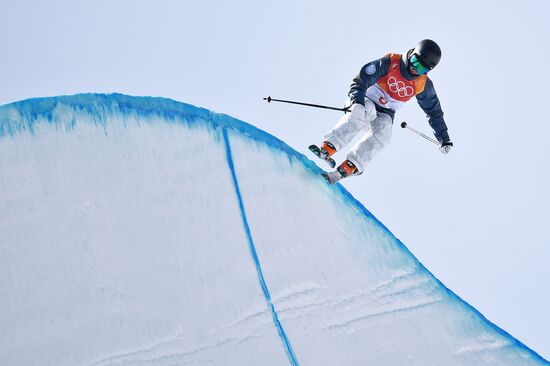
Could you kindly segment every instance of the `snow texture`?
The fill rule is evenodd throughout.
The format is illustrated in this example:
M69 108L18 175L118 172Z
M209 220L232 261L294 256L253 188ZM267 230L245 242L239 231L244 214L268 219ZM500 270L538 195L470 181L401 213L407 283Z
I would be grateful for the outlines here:
M376 218L341 186L327 186L316 165L275 137L231 117L167 99L113 95L82 95L28 100L0 106L0 365L83 365L90 366L127 365L460 365L548 365L547 361L495 325L445 287Z

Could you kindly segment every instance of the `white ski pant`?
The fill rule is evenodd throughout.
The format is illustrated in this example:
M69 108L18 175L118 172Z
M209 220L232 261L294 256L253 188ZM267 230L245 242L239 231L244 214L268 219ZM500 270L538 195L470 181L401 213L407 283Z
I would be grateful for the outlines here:
M353 104L351 108L351 113L347 113L343 116L332 130L324 136L324 140L333 144L337 151L343 148L351 142L362 130L366 134L353 146L348 154L347 159L354 163L360 173L364 170L368 162L390 142L392 133L392 119L387 113L378 113L373 102L369 99L365 97L365 108L360 104Z

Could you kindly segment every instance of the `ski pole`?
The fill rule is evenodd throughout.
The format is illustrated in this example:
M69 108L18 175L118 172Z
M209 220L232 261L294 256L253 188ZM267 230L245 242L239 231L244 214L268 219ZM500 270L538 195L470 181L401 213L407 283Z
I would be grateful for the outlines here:
M401 127L405 129L406 128L415 133L426 139L435 144L439 146L441 146L441 144L437 141L424 134L423 133L418 131L411 127L410 128L406 122L402 122L401 125Z
M312 107L327 109L333 110L342 111L345 113L349 112L349 107L345 108L340 108L323 105L307 103L294 101L277 99L271 98L271 96L266 97L268 98L263 98L263 100L265 100L269 103L273 101L278 102L294 104Z

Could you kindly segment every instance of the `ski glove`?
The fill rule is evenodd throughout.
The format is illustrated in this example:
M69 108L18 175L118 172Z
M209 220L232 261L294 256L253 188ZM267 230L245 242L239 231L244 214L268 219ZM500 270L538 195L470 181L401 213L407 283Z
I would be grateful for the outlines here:
M440 148L439 148L442 153L445 154L449 153L452 147L453 147L453 143L450 141L446 141L441 144Z

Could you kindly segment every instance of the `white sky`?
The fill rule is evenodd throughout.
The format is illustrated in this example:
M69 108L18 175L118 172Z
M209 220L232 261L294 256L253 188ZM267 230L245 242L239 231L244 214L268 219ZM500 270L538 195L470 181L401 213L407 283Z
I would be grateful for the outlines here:
M265 129L307 155L307 144L321 142L321 136L338 121L339 112L263 103L262 97L269 96L343 106L350 82L364 63L390 52L404 52L422 38L434 38L443 49L442 62L430 75L440 96L455 149L444 157L433 146L395 124L392 144L377 157L362 176L344 181L345 187L391 229L440 280L491 320L546 358L550 360L550 265L550 240L546 234L550 198L546 140L550 132L550 122L545 100L550 81L547 71L550 5L547 0L504 1L464 1L451 4L429 0L419 2L400 0L387 3L368 1L177 1L56 1L0 0L0 32L3 41L0 62L0 104L32 97L89 92L119 92L132 95L164 96L231 115ZM407 121L411 126L430 134L430 126L414 100L396 115L396 122Z

